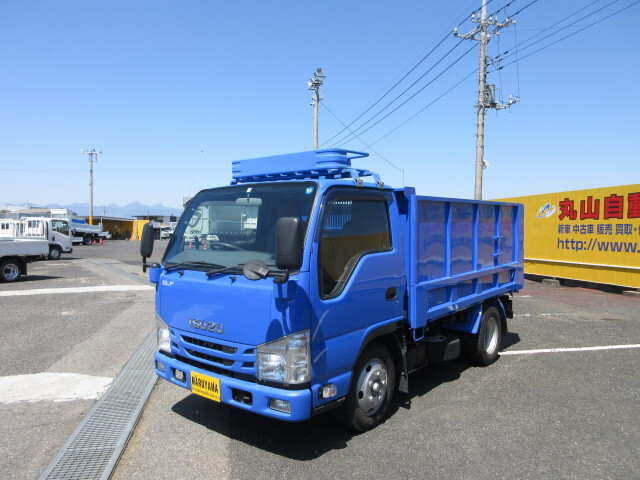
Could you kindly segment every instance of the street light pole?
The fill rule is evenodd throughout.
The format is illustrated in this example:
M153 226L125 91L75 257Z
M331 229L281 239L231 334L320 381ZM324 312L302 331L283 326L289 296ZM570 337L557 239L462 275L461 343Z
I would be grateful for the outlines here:
M322 85L325 78L321 68L317 68L316 72L314 72L314 78L308 81L308 89L314 91L314 95L312 98L313 102L311 104L314 108L314 149L318 150L318 135L319 127L318 129L319 120L318 115L319 117L319 102L322 100L320 92L320 88Z

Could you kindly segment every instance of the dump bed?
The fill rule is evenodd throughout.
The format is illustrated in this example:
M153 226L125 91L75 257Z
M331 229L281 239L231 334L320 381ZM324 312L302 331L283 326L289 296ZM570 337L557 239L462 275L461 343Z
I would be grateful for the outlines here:
M516 291L523 287L524 280L523 261L523 206L520 204L418 196L407 190L405 198L408 209L407 222L409 237L407 268L409 295L408 317L412 328L417 329L423 327L429 322L454 312L480 303L489 298Z

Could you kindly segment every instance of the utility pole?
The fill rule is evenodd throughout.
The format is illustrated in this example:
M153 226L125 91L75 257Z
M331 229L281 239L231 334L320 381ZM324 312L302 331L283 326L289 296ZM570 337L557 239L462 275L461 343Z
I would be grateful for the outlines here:
M497 110L507 108L521 100L510 96L508 104L498 104L495 98L495 85L487 85L487 59L486 50L492 34L499 35L499 30L516 22L507 17L504 22L498 22L497 17L487 17L486 0L482 0L482 5L480 19L473 14L470 21L480 24L474 30L464 35L459 35L456 27L453 34L459 38L478 41L480 45L480 52L478 86L477 123L475 178L474 199L482 200L483 169L489 164L484 160L484 122L486 109L493 108ZM491 33L488 32L489 27L495 27Z
M325 78L321 68L317 68L316 72L314 72L314 78L308 81L308 89L314 91L314 95L312 98L313 102L311 104L314 108L314 149L318 149L318 121L319 123L318 115L319 103L322 99L320 89L322 85Z
M93 225L93 167L93 163L97 161L97 155L102 153L102 150L98 151L93 149L89 151L81 150L82 154L86 154L89 155L90 167L90 178L89 182L90 192L90 209L89 224Z

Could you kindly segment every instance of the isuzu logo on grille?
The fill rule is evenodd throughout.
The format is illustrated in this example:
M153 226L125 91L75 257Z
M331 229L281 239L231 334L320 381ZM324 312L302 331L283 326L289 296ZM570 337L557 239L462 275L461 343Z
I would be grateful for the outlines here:
M224 324L220 323L202 321L198 319L191 318L189 321L189 325L193 328L208 331L214 333L223 334L224 330Z

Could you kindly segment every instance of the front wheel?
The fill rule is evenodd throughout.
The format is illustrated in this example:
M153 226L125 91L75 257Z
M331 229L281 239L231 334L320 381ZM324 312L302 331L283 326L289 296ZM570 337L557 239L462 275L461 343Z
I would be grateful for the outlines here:
M48 257L51 260L56 260L60 259L62 252L60 248L58 247L51 247L50 250Z
M360 356L354 369L350 389L344 405L335 411L335 417L338 422L351 429L362 432L372 429L381 423L386 415L395 391L395 366L390 352L385 346L379 343L373 343L366 348Z
M464 338L464 342L467 353L471 360L481 365L489 365L497 360L500 346L501 336L501 320L498 311L495 307L490 307L483 313L478 333L476 334L469 334Z

